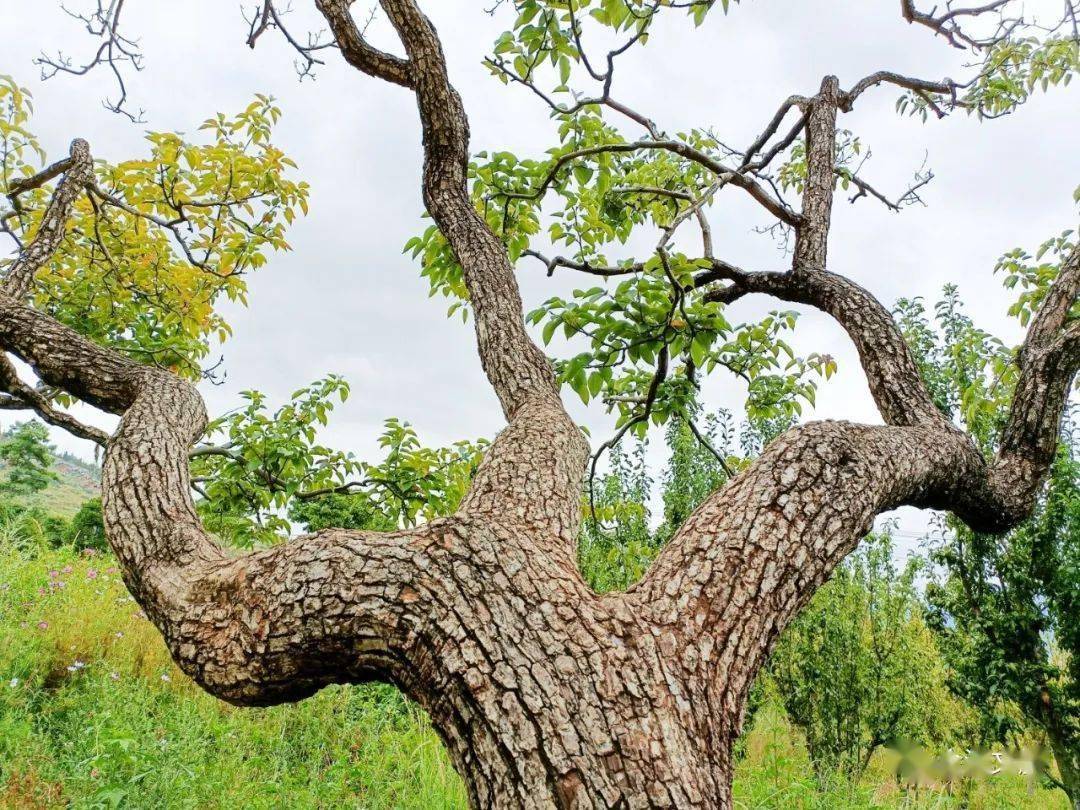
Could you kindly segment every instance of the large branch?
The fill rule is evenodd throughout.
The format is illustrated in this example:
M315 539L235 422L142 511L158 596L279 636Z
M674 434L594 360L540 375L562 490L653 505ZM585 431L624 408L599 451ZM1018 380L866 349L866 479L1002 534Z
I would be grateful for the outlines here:
M976 529L1001 533L1028 516L1053 458L1066 396L1080 366L1080 322L1069 317L1080 293L1080 249L1073 251L1044 299L1019 356L1020 376L997 458L989 463L968 436L944 419L930 401L902 337L886 311L864 290L848 280L827 272L747 273L726 265L721 272L737 291L766 293L819 307L833 315L853 338L887 426L878 427L819 421L795 428L768 447L763 455L726 487L711 495L677 532L640 585L630 592L658 623L657 634L698 640L691 652L713 673L699 697L715 705L740 706L753 676L781 630L884 511L904 505L953 511Z
M1066 400L1074 378L1080 367L1080 319L1069 317L1080 296L1080 244L1071 251L1033 320L1018 357L1020 372L1007 422L1003 430L990 484L990 500L1002 506L994 522L1006 526L1011 525L1030 511L1055 452Z
M14 367L5 355L0 352L0 389L10 395L6 401L6 407L14 409L26 408L34 410L43 420L76 436L104 446L108 437L104 431L82 423L66 412L56 409L44 393L20 380Z
M1070 255L1039 309L1019 358L1020 378L998 457L991 466L969 437L949 422L934 405L906 341L888 311L865 289L825 268L834 178L835 112L846 102L831 76L807 106L807 174L793 266L788 272L750 273L720 261L697 279L697 286L728 281L705 298L730 302L749 293L763 293L815 307L831 315L853 339L885 428L819 421L794 429L768 447L761 457L731 483L708 498L672 538L642 582L630 593L657 624L654 633L674 651L682 639L684 660L697 661L712 676L699 683L696 698L738 714L751 681L779 633L845 555L851 551L881 512L903 505L950 510L978 530L1005 531L1027 516L1054 454L1064 402L1080 362L1080 326L1069 317L1080 289L1080 249Z
M422 125L424 160L422 188L425 206L449 243L462 269L474 316L476 337L481 363L510 423L487 452L464 508L468 511L498 519L510 505L546 537L556 534L561 555L572 554L580 517L580 482L588 445L564 410L551 364L526 331L519 288L505 247L477 211L466 188L470 130L461 99L449 80L441 44L432 24L412 0L385 0L382 4L405 49ZM341 26L341 15L348 15L348 4L342 0L318 0L317 4L332 26ZM380 72L355 63L362 70L378 77Z
M162 632L180 666L212 693L234 702L260 704L296 698L345 676L334 665L334 655L340 660L358 626L367 627L374 640L390 638L391 600L411 576L404 538L364 536L360 533L330 532L238 558L221 550L202 528L191 499L187 451L206 425L201 397L191 385L164 370L147 367L91 342L40 312L0 294L0 345L32 366L42 381L68 390L94 406L124 415L117 430L107 443L102 482L103 507L107 533L133 595ZM385 596L343 605L333 617L319 607L319 600L354 592L360 587ZM349 666L363 666L363 653ZM291 588L295 598L281 601Z

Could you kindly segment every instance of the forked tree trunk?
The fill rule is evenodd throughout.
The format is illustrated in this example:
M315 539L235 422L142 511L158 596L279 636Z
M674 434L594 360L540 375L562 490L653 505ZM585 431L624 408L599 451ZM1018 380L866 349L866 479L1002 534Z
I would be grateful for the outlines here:
M300 700L328 684L391 680L427 709L468 787L474 807L730 808L731 750L741 724L748 688L778 634L883 511L905 504L950 509L982 531L1004 530L1028 515L1053 454L1065 396L1080 360L1080 327L1067 316L1080 288L1080 250L1070 256L1034 319L1021 356L1015 400L997 458L988 462L935 408L891 315L865 289L825 269L832 190L836 112L854 101L828 76L816 97L800 101L807 121L809 170L801 215L785 214L797 233L795 264L787 273L749 273L717 263L724 301L757 292L818 307L835 318L854 340L885 426L818 421L791 430L692 514L639 583L625 593L596 595L576 568L576 546L587 443L562 406L552 368L526 332L514 273L504 248L476 211L467 191L468 125L433 28L412 0L383 0L382 5L405 47L405 59L368 46L351 18L347 0L316 0L349 64L415 92L424 129L424 200L462 267L473 311L480 359L507 417L457 514L409 531L388 533L330 530L240 557L222 550L200 525L191 496L187 454L206 426L203 402L190 384L95 344L23 302L36 271L58 249L73 198L90 175L89 147L77 140L70 157L23 185L64 174L40 230L0 287L0 347L32 365L42 381L123 418L107 445L102 484L105 528L130 590L160 631L179 666L210 693L241 706ZM0 383L58 424L71 427L35 390L20 386L5 356ZM744 176L756 199L769 194Z

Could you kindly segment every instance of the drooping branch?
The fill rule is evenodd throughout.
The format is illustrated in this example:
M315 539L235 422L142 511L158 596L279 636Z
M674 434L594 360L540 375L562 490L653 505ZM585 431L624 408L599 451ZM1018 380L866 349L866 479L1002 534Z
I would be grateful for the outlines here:
M0 353L0 390L7 392L4 407L8 409L32 409L47 423L59 427L76 436L104 446L108 437L104 431L82 423L66 412L56 409L45 394L20 380L14 367L5 354Z
M894 212L899 212L906 206L923 202L917 191L934 179L933 171L924 171L916 172L915 179L901 195L891 199L856 173L837 174L848 181L858 189L856 193L848 201L854 203L862 197L871 197L882 203L885 207Z
M842 92L839 96L839 103L845 112L851 111L857 99L867 90L881 84L890 84L915 92L925 99L939 118L944 117L945 113L934 99L935 95L945 97L950 107L959 105L956 92L966 86L947 78L941 81L931 81L902 75L892 71L877 71L856 82L849 91Z

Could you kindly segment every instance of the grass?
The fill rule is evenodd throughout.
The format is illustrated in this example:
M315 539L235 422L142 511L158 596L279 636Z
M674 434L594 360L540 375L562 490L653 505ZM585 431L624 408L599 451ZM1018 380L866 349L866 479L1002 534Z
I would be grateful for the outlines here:
M0 808L101 808L464 808L465 792L427 718L391 687L376 685L327 689L300 704L264 709L235 709L202 693L173 666L158 635L127 594L109 558L79 556L68 550L23 552L0 547ZM941 791L904 792L890 776L887 763L879 756L860 785L836 784L823 791L814 780L804 747L774 700L759 712L736 773L735 796L739 808L972 808L1067 808L1062 794L1039 788L1029 794L1026 782L1016 776L966 784L953 796Z

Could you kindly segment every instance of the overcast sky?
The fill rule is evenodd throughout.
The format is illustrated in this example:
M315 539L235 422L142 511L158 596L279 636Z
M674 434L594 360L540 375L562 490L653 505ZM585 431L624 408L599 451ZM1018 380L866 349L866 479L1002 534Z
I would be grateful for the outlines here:
M1 73L11 74L35 95L34 128L54 160L75 136L88 138L96 156L116 161L141 155L144 129L193 131L212 113L240 110L257 92L274 94L284 113L274 141L296 160L312 187L311 214L292 228L290 254L278 254L250 280L250 308L227 310L236 335L224 347L227 383L203 388L211 414L236 406L238 391L259 387L277 403L299 386L329 372L344 374L353 384L353 397L337 410L325 440L370 458L384 417L409 419L430 445L494 434L503 422L476 358L471 327L445 318L446 300L427 298L427 284L400 247L421 229L419 125L412 93L359 74L329 52L314 81L298 82L289 48L270 34L251 52L239 6L230 0L192 0L182 6L157 0L128 0L124 27L144 48L147 68L128 82L134 106L145 108L146 125L136 125L103 109L100 99L115 92L106 73L41 81L31 59L43 50L88 57L94 43L52 0L0 0ZM1071 194L1080 181L1080 90L1075 86L1036 98L1013 116L981 124L961 115L925 123L895 114L896 92L888 87L868 92L839 125L856 132L873 153L862 174L879 188L900 192L925 159L937 177L922 195L928 206L894 214L865 199L854 205L837 202L830 241L830 268L858 280L889 305L899 296L935 297L946 282L958 283L969 312L984 327L1012 341L1020 334L1004 313L1010 299L992 272L997 257L1015 246L1031 247L1077 221ZM789 93L812 94L826 73L838 74L843 87L880 68L933 79L960 74L965 55L899 18L895 1L749 0L725 17L716 10L699 30L676 13L656 28L646 48L634 50L618 66L614 94L673 132L695 127L711 128L727 143L747 145ZM490 1L431 0L423 5L442 35L453 78L470 116L474 150L495 148L536 155L556 143L546 111L530 92L495 82L480 61L511 16L483 13ZM816 416L880 422L849 341L829 319L808 311L795 340L801 352L822 351L837 356L841 372L819 392ZM786 260L769 239L752 231L768 221L744 196L732 196L712 213L717 254L747 269L779 269ZM522 263L519 273L527 310L581 280L548 280L538 265ZM739 386L719 377L707 387L709 407L738 403ZM611 424L598 408L584 409L572 393L571 412L601 437ZM732 307L732 320L778 306L773 302L747 301ZM304 0L296 0L296 31L319 25ZM87 443L56 434L59 446L89 456ZM371 28L379 45L393 47L384 22ZM917 529L922 519L905 511L904 527ZM70 0L72 9L90 6L88 0Z

